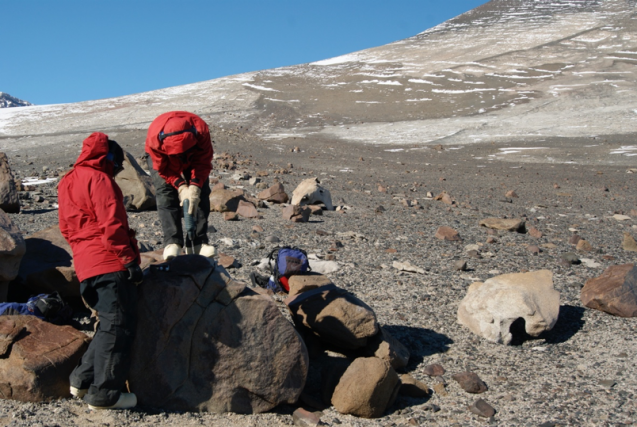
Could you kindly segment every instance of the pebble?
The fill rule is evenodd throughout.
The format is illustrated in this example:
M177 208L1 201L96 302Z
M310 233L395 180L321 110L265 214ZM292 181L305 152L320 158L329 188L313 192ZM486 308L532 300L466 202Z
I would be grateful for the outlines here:
M438 364L430 364L425 367L424 372L427 375L431 377L440 376L444 375L446 371L442 365Z
M471 412L477 415L485 418L489 418L495 415L496 411L489 403L482 399L479 399L473 403L469 408Z

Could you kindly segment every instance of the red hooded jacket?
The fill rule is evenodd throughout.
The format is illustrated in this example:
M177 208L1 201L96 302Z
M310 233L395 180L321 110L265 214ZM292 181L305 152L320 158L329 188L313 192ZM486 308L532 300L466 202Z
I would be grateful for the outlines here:
M108 152L108 136L97 131L84 140L82 150L72 170L63 177L58 185L59 223L61 233L69 243L73 252L74 264L79 281L98 275L126 270L124 265L134 261L139 263L140 257L133 231L129 229L122 193L113 178L113 163L106 159Z
M150 156L153 163L153 167L166 182L176 188L185 184L195 185L201 187L209 175L212 169L213 150L208 125L197 115L183 111L172 111L159 116L150 124L145 144L145 150ZM160 139L161 133L166 134L177 133L172 135ZM190 169L190 176L181 175Z

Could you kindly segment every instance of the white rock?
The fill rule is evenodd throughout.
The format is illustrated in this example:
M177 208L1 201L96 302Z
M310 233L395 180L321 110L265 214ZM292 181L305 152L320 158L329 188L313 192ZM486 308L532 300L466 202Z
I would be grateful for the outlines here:
M327 210L334 210L332 203L330 191L319 185L320 181L316 178L309 178L301 182L293 192L291 204L296 205L305 205L323 203Z
M319 273L324 275L338 271L340 267L338 263L334 261L314 260L308 259L310 267L313 272Z
M229 238L223 238L219 240L222 243L226 246L230 248L235 248L240 246L240 242L237 240Z
M476 244L469 244L464 247L465 252L469 252L473 250L478 251L480 250L480 246Z
M613 218L618 221L630 220L631 218L630 216L618 214L614 214L616 215L613 215Z
M415 272L413 273L425 274L425 270L421 268L414 266L409 262L408 261L404 262L402 262L394 261L392 266L400 271Z
M601 267L601 264L596 262L592 259L589 259L584 258L580 259L581 263L590 268L597 268Z
M476 334L496 343L510 344L512 336L510 330L511 324L518 319L524 318L526 332L532 336L537 336L544 331L552 329L558 319L560 293L553 288L552 273L546 269L534 272L506 274L494 277L482 282L473 283L468 289L467 294L460 304L457 313L458 322L467 327Z

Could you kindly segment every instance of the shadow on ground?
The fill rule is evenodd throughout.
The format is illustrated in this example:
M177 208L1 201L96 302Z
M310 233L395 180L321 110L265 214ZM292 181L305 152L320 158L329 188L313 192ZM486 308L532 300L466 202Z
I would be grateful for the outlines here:
M382 327L387 330L391 335L405 345L410 352L410 359L405 371L410 371L424 361L424 358L439 353L447 352L453 340L447 336L436 332L430 329L398 325L387 325Z

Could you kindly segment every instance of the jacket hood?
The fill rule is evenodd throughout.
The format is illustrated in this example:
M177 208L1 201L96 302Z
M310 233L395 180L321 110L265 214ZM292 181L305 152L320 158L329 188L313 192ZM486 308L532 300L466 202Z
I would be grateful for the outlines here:
M113 163L106 160L109 150L108 141L108 137L106 134L99 132L95 132L83 141L83 144L81 152L74 166L90 167L102 171L111 175L113 174Z
M156 139L155 142L162 152L168 155L177 155L185 152L197 144L197 137L191 132L187 131L191 129L195 129L195 124L193 121L191 113L178 111L162 115L158 118L157 123L153 123L156 127L152 130L158 133L152 137ZM175 135L167 136L160 141L159 135L163 132L165 134L169 134L177 132L183 132Z

